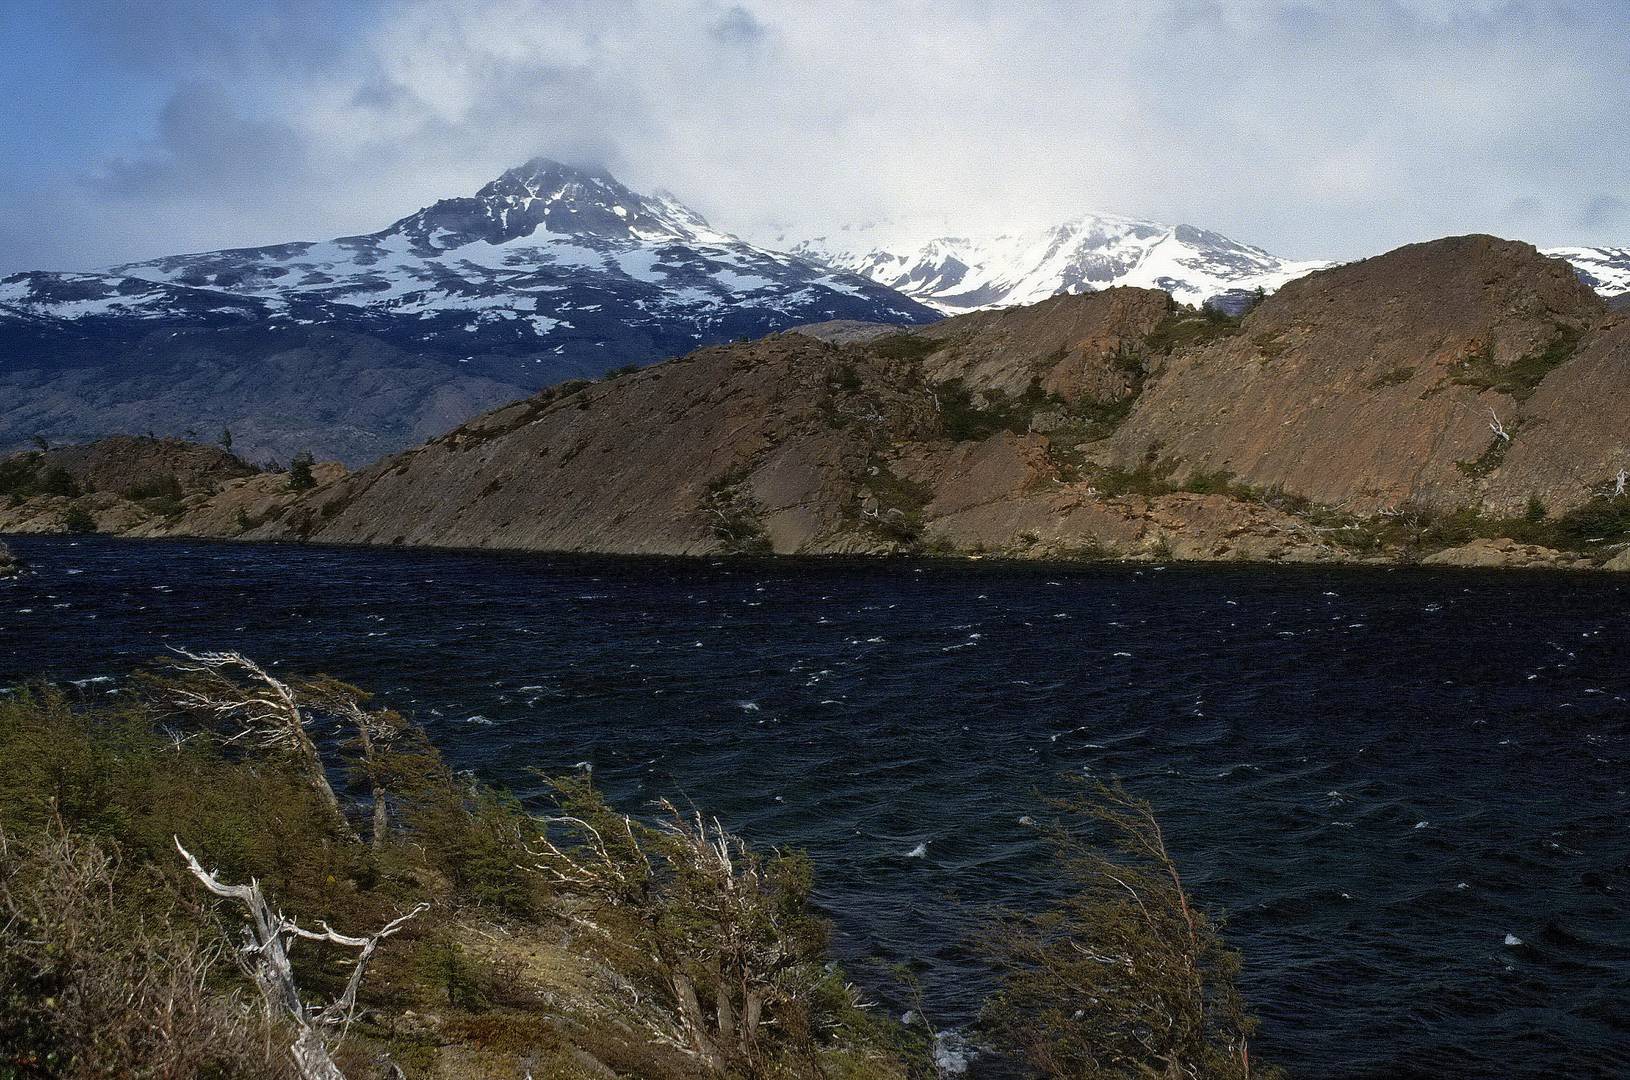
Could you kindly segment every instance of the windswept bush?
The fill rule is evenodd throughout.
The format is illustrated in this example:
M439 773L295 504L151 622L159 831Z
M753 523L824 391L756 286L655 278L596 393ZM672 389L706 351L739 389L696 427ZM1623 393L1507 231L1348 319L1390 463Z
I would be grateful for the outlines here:
M1150 805L1117 786L1099 785L1082 795L1055 803L1061 820L1048 830L1071 893L1041 914L1011 916L992 932L989 944L1003 974L1002 988L987 1010L987 1021L998 1038L1044 1076L1080 1080L1131 1080L1135 1078L1234 1080L1278 1075L1252 1062L1247 1041L1255 1026L1234 983L1241 961L1220 939L1217 923L1189 897Z

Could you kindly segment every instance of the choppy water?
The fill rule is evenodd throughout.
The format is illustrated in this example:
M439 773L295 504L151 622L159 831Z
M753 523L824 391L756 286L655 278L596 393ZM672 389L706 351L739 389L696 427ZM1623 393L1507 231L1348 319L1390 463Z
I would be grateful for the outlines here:
M1229 938L1246 953L1245 989L1265 1022L1257 1051L1307 1077L1630 1076L1630 582L1602 576L1339 569L1101 568L806 562L718 563L23 538L12 543L37 571L0 587L0 684L41 673L76 679L120 675L167 645L237 648L289 669L326 670L374 689L424 722L455 760L527 793L533 767L563 772L584 761L624 804L669 794L711 809L756 842L800 844L814 855L842 954L866 980L863 958L919 962L935 1020L965 1026L989 986L966 941L987 903L1033 900L1044 888L1045 859L1020 819L1069 772L1117 776L1156 804L1193 890L1230 914Z

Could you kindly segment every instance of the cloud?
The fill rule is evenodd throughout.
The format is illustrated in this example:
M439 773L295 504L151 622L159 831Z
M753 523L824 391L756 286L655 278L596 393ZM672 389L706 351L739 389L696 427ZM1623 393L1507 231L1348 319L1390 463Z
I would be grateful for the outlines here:
M89 183L96 194L132 203L171 202L196 198L230 199L240 204L258 202L266 190L282 192L290 179L305 176L307 142L289 124L275 120L247 118L237 112L219 84L189 83L178 88L164 105L158 120L158 139L137 158L113 158Z
M723 10L710 21L709 30L714 37L725 42L747 45L756 44L766 36L767 28L749 11L738 3Z
M1484 229L1542 242L1625 242L1622 169L1630 143L1630 14L1621 4L1517 0L1385 0L1363 5L1320 0L1041 0L996 6L973 0L781 0L416 0L331 7L269 0L228 8L198 0L104 6L107 25L79 27L110 58L167 89L142 138L60 166L76 183L0 191L0 229L16 235L43 214L59 213L52 236L24 240L19 252L54 244L93 263L172 250L177 243L255 243L372 230L439 197L471 192L503 169L538 153L598 164L639 188L668 187L723 226L769 240L870 219L912 220L966 231L1036 223L1091 209L1196 223L1293 256L1356 256L1433 235Z
M1589 231L1599 231L1609 229L1625 229L1630 222L1630 199L1616 194L1600 194L1587 201L1579 217L1580 228Z

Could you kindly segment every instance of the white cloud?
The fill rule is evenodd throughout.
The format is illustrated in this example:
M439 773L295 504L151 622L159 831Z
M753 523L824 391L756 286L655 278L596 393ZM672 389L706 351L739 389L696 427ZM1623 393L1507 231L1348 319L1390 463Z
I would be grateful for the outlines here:
M1621 166L1630 148L1630 23L1621 5L1400 0L1370 4L1275 0L1030 3L707 0L464 0L393 4L351 25L344 51L319 65L260 62L246 48L190 51L181 76L232 88L232 107L190 110L232 135L262 130L294 139L299 167L254 181L188 156L201 144L172 123L127 169L192 173L165 193L128 194L145 215L86 214L113 258L173 251L178 228L191 246L311 238L378 227L436 197L467 193L504 168L539 153L606 165L634 187L669 187L725 227L767 237L787 222L802 231L880 217L930 218L971 228L1030 224L1092 209L1198 223L1293 256L1352 256L1443 233L1486 229L1545 243L1630 241L1630 185ZM253 189L259 214L226 213ZM256 38L265 56L281 58L279 42ZM71 250L92 251L99 237L88 232Z

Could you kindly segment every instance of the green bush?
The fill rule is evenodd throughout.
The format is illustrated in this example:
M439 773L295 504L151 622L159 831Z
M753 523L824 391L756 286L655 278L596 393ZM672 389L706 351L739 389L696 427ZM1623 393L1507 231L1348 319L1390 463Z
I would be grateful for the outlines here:
M66 532L72 534L85 534L94 533L97 529L96 521L89 511L78 505L73 505L68 508L63 517L63 527Z
M309 490L317 484L313 474L314 456L308 451L303 451L295 456L291 461L288 475L289 489L297 492Z
M1573 357L1583 336L1582 329L1557 322L1546 346L1505 365L1495 362L1493 346L1487 344L1460 362L1452 369L1451 376L1454 382L1484 390L1492 390L1511 395L1521 401L1529 397L1548 374Z
M1278 1071L1251 1059L1247 1043L1256 1026L1235 986L1241 959L1221 940L1218 922L1201 910L1186 890L1151 807L1118 786L1099 785L1053 805L1060 819L1047 829L1068 895L1042 913L1009 916L989 932L986 943L1002 974L1002 988L987 1008L985 1020L993 1035L1044 1077L1130 1080L1140 1077L1203 1077L1213 1080L1278 1077Z
M46 469L39 475L36 489L39 494L78 498L82 493L81 485L64 468L52 466Z

